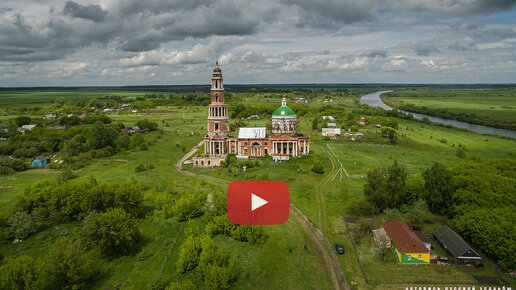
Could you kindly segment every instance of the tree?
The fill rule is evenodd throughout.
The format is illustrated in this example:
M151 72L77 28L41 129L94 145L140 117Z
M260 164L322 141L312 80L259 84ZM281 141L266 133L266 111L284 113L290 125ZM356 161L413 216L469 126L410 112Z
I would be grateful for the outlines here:
M387 198L384 185L385 183L385 170L382 168L376 168L368 170L366 178L366 184L364 184L364 193L366 197L376 208L380 212L384 210L384 209L388 207Z
M314 131L318 130L318 126L319 122L317 115L316 118L315 116L312 122L312 130Z
M399 164L396 159L393 164L387 168L387 177L385 181L386 192L388 196L388 207L394 208L398 208L406 203L406 191L405 186L408 175L407 170L405 165Z
M14 120L17 126L20 127L24 125L28 125L31 124L31 118L26 116L18 116L20 117L16 117L15 120Z
M370 252L375 256L385 261L386 255L389 249L388 244L389 246L389 238L385 235L379 235L372 245L371 244Z
M45 283L48 288L59 289L80 289L85 287L87 280L91 277L93 273L91 265L85 252L85 248L80 241L69 238L58 238L44 259L43 274L45 277Z
M148 119L145 119L137 121L135 125L145 130L150 131L156 131L158 128L158 123L150 121Z
M134 247L140 238L137 220L121 208L114 208L102 213L97 213L93 212L89 216L85 218L83 230L89 245L99 245L102 252L108 255L115 255L128 252Z
M393 209L389 208L389 209L384 210L382 218L383 223L384 222L388 222L392 221L399 220L401 221L403 218L403 216L399 210L394 208Z
M107 146L115 146L114 141L118 135L119 129L114 125L106 125L100 121L96 121L93 125L91 129L91 133L88 140L89 145L91 149L99 149L103 148Z
M430 207L431 211L435 213L442 214L449 213L450 205L451 207L452 198L455 188L452 173L437 161L432 167L424 171L422 175L425 181L425 190L424 198Z
M40 270L39 263L31 257L26 255L13 258L7 258L2 266L0 266L0 289L10 289L14 290L37 289L39 288L38 280L40 275Z
M425 200L420 199L416 201L415 201L411 208L409 210L405 215L408 226L409 225L413 228L417 229L421 228L422 225L429 220L431 215L428 209L428 206Z

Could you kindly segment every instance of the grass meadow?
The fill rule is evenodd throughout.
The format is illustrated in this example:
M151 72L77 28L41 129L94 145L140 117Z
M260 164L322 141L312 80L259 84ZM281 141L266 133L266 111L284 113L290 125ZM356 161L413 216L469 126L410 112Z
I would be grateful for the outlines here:
M516 115L516 89L512 88L496 89L448 89L426 88L418 88L416 89L408 89L396 90L385 95L396 99L402 101L406 104L412 104L417 107L421 107L425 106L431 109L448 109L448 111L456 113L464 113L469 114L473 113L479 116L483 116L494 120L507 121L514 120Z

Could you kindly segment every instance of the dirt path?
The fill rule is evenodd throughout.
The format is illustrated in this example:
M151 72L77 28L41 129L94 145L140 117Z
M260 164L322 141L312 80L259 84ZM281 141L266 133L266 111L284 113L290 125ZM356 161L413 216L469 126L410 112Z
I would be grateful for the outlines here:
M296 207L291 202L290 207L293 215L312 240L317 249L320 254L325 266L329 272L334 285L334 289L350 289L340 262L331 243L317 227ZM175 168L180 172L184 174L217 182L227 184L231 183L231 181L209 176L194 173L187 171L182 168L182 164L196 152L202 145L204 141L202 141L195 146L182 158L176 163ZM324 199L322 192L321 192L320 196L322 200L318 204L319 212L321 212L320 205L324 210L324 220L326 220L325 212ZM331 158L332 162L332 173L335 169L334 162ZM331 173L327 179L331 178L332 174Z

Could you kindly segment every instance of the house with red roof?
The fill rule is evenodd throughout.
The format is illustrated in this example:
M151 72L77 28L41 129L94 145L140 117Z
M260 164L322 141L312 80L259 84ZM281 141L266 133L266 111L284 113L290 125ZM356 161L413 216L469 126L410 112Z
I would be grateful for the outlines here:
M430 251L412 230L403 222L396 220L389 222L383 223L382 227L391 241L391 248L399 263L404 264L430 264Z

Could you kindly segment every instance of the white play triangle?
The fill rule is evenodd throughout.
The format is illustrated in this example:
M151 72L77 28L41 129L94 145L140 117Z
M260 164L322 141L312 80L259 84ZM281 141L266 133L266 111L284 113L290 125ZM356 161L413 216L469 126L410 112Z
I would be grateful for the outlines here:
M259 208L268 203L268 201L263 199L256 195L252 193L252 211L253 211Z

